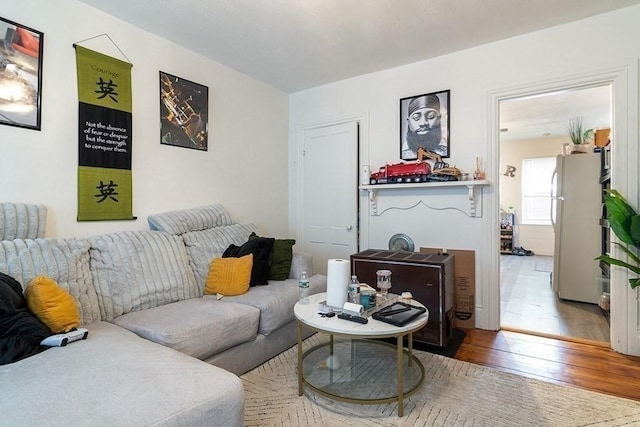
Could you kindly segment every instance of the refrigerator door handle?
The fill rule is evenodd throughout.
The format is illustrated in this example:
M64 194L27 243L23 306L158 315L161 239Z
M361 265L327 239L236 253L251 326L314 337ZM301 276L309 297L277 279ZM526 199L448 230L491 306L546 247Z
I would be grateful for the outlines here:
M556 185L557 173L557 169L554 169L551 179L550 200L551 198L550 209L550 221L553 229L555 230L556 223L555 218L554 212L554 208L556 205L558 198L555 194L557 190Z

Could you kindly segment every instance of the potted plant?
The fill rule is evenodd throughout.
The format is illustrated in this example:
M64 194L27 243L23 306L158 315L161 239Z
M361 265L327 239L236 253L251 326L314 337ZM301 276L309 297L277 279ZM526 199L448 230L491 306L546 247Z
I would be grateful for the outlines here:
M611 229L614 233L623 243L614 242L628 257L628 262L613 258L607 255L602 255L596 258L610 265L616 265L626 268L637 275L640 275L640 258L637 253L640 248L640 215L634 210L620 193L614 189L610 189L605 196L604 200L608 213L608 219ZM632 289L640 286L640 277L630 278L629 283Z
M576 117L569 122L567 126L568 134L572 142L570 149L570 154L581 153L585 153L589 152L590 145L589 142L590 137L594 132L590 129L585 129L582 117Z

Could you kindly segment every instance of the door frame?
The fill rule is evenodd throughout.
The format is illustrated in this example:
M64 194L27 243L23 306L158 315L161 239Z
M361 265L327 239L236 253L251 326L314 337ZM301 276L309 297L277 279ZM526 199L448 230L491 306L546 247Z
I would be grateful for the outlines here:
M488 169L495 178L500 175L499 158L500 151L499 140L499 101L508 99L570 88L610 84L612 88L613 119L612 130L614 137L611 188L615 188L628 198L631 204L637 206L640 201L638 182L639 153L638 148L638 59L632 60L570 76L559 76L545 81L494 90L488 93ZM610 277L612 314L611 319L611 348L621 353L640 355L640 311L638 299L638 290L631 290L628 284L628 272L619 268L612 268ZM490 221L486 230L486 237L489 263L484 283L484 299L487 303L487 319L488 329L500 330L500 279L499 236L498 221ZM488 218L498 218L499 208L499 181L496 180L492 198L487 204ZM623 255L619 249L614 249L613 256L618 257Z
M295 219L295 233L304 243L304 217L303 213L304 205L304 198L302 197L304 185L304 154L305 132L310 130L353 122L358 122L358 138L357 157L358 165L369 165L369 135L370 129L368 112L361 112L308 123L299 127L296 132L296 150L295 155L296 169L296 175L295 190L296 198L294 202L295 210L292 215ZM356 231L358 234L357 244L359 248L364 247L368 247L369 235L369 218L367 205L362 203L361 191L359 196L357 200L357 218ZM361 167L357 174L359 183L360 181Z

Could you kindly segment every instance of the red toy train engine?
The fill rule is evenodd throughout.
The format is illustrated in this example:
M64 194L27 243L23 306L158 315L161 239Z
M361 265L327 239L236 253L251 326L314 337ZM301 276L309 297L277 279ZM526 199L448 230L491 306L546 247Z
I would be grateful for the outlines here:
M390 164L380 167L379 171L371 174L370 179L370 184L398 183L426 182L429 174L431 173L431 168L429 162L420 161L410 163L402 163Z

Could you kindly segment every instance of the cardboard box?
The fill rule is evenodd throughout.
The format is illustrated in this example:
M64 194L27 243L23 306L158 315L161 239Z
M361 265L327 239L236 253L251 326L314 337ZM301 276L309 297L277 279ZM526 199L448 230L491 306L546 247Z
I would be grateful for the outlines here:
M603 147L607 146L610 142L610 130L611 129L608 128L604 129L598 129L595 131L595 135L594 142L596 147Z
M446 249L447 253L454 255L454 292L455 296L454 311L454 326L462 328L475 328L475 251L469 250L462 250ZM434 253L442 253L444 249L432 248L425 248L421 247L419 252Z

